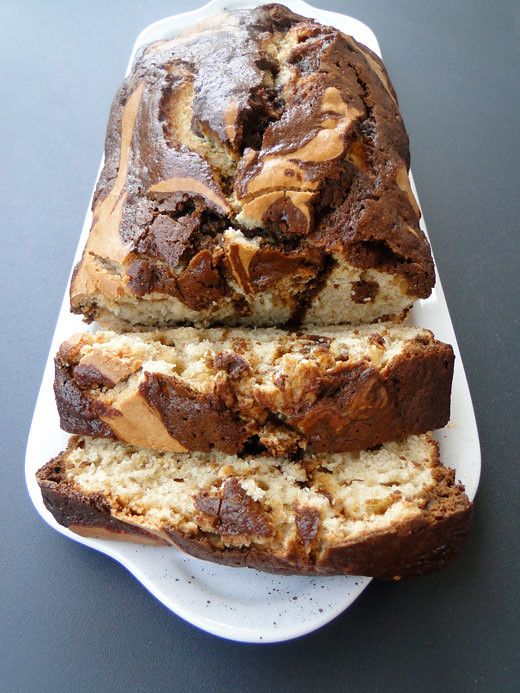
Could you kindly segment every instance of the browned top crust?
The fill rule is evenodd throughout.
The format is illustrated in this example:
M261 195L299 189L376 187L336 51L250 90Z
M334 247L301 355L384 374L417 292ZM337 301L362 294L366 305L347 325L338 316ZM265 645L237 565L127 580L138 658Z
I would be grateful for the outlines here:
M154 369L154 362L143 356L114 355L110 348L110 333L82 334L63 344L56 357L55 395L62 428L71 433L117 438L131 444L164 451L208 451L213 448L228 453L263 451L273 455L298 454L303 450L334 452L365 449L387 441L440 428L448 422L454 358L451 346L438 341L426 330L380 326L366 329L362 339L360 329L337 331L367 345L363 354L350 356L337 342L324 336L286 333L279 330L256 331L249 339L235 337L244 330L171 330L160 333L143 333L134 337L138 345L165 348L173 362L182 349L180 345L193 331L204 344L204 382L194 383L180 371L167 373ZM269 339L274 349L273 362L259 360L255 353L255 339ZM391 336L401 335L403 345L400 352L383 363L378 362L391 347ZM98 349L81 356L80 344ZM219 339L228 339L224 349Z
M78 267L71 288L72 310L96 314L86 297L101 293L110 299L163 295L174 297L192 311L214 310L230 300L237 315L252 310L243 297L267 290L291 292L294 320L301 320L310 301L335 263L342 259L356 268L374 268L401 277L410 299L428 296L435 280L430 248L419 226L419 211L408 181L409 156L408 141L394 91L381 60L367 48L336 29L299 16L278 4L230 12L176 39L150 44L141 52L112 105L106 140L105 163L93 201L94 222L83 260ZM225 238L225 229L236 229L255 242L246 249ZM374 286L360 286L361 301L369 299Z

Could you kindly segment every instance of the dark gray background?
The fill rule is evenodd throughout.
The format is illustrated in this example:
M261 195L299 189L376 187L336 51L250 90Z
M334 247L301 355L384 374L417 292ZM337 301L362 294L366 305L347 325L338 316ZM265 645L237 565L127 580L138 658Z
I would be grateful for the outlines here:
M482 443L483 471L473 531L460 560L446 572L399 584L373 583L348 611L317 633L291 643L269 646L246 646L222 641L187 625L156 602L125 570L109 559L61 537L42 522L27 499L23 478L24 448L45 359L101 153L108 108L123 73L134 38L147 23L190 7L190 3L170 0L56 2L0 1L0 162L3 331L2 338L1 587L0 688L10 691L130 690L231 691L519 690L520 684L518 495L520 488L518 391L519 235L520 5L518 1L393 0L314 1L317 6L342 11L365 21L377 34L400 101L411 140L414 173L472 391Z

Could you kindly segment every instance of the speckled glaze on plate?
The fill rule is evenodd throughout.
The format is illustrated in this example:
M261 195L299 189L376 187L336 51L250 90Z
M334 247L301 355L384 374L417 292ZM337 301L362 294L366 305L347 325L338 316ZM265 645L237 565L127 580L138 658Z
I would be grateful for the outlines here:
M229 568L201 561L185 555L175 549L141 546L128 543L80 537L59 525L45 508L35 478L36 470L66 446L68 435L60 430L52 389L54 373L53 358L60 343L75 332L87 329L79 316L69 313L68 288L61 308L34 413L26 451L26 482L31 499L42 518L54 529L74 540L103 552L121 563L165 606L182 618L209 633L240 642L265 643L288 640L313 631L332 620L347 608L371 581L365 577L333 577L323 578L275 576L248 569ZM444 464L455 468L458 479L464 483L469 497L473 498L477 489L480 472L480 453L478 435L471 399L456 339L439 278L429 300L419 302L410 315L408 322L433 330L436 337L453 345L456 357L452 399L452 418L449 426L436 434ZM267 3L238 0L214 0L198 10L170 17L150 25L143 30L135 42L127 69L128 73L137 49L150 41L171 37L190 25L226 8L251 7ZM372 31L358 20L339 14L317 9L299 0L287 0L284 4L297 13L315 18L322 23L333 25L368 46L380 55L378 43ZM74 262L78 261L87 238L92 218L89 204Z

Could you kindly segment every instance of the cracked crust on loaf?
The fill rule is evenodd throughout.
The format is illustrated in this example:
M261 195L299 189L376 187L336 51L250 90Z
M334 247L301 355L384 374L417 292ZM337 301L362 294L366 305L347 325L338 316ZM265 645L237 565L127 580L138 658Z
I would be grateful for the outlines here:
M82 333L63 343L56 357L55 393L62 429L72 433L116 438L127 443L161 451L209 451L213 448L232 454L259 451L273 455L356 450L443 427L449 419L451 384L454 360L452 347L436 340L428 330L386 324L352 328L344 327L321 328L318 332L289 333L271 328L256 329L180 328L148 333L117 334L112 332Z
M381 60L369 49L338 30L297 15L277 4L228 12L174 39L153 43L142 50L113 103L106 137L105 163L93 201L93 223L83 256L72 277L71 309L116 330L173 326L180 323L251 325L367 323L385 319L400 320L416 299L428 297L435 280L429 245L419 225L420 213L408 180L409 156L408 140L393 88Z
M156 453L107 440L73 436L67 450L44 466L37 475L44 502L59 523L82 535L176 546L199 558L234 566L246 566L275 573L317 575L355 574L391 579L426 573L445 567L459 553L469 528L472 506L461 485L454 482L454 472L440 465L437 445L427 434L356 453L306 455L296 462L285 457L233 456L217 453Z

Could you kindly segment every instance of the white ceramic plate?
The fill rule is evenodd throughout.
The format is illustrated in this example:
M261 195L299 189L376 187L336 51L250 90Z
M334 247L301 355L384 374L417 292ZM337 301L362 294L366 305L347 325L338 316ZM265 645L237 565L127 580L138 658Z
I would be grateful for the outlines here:
M60 428L52 390L54 372L53 357L60 343L74 332L86 329L79 316L69 314L68 290L62 304L34 413L26 451L26 481L30 496L37 510L46 522L59 532L78 542L99 550L120 562L163 604L185 620L212 634L243 642L277 642L297 637L310 632L330 621L348 607L370 582L367 577L336 577L322 578L273 576L248 569L227 568L191 558L172 548L166 549L81 537L60 526L44 507L35 476L36 470L66 446L68 436ZM452 423L436 436L440 443L443 463L456 469L457 476L465 485L469 497L473 498L477 489L480 471L480 453L478 435L471 399L457 343L441 285L439 279L429 300L419 302L412 312L409 322L431 329L438 338L452 344L456 355L452 402ZM164 19L145 28L135 42L128 67L129 71L137 49L150 41L171 37L190 25L227 7L248 7L265 3L242 0L214 0L201 9ZM380 54L378 43L372 31L358 20L339 14L316 9L300 0L286 0L285 4L298 13L315 18L322 23L336 26ZM74 262L79 261L91 224L91 213L89 204Z

